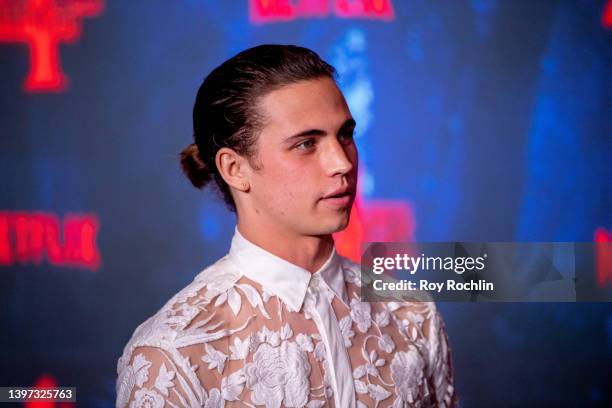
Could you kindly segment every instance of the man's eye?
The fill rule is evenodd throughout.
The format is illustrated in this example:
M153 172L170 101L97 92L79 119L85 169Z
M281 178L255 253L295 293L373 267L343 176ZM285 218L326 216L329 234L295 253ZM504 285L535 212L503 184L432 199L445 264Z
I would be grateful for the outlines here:
M350 132L352 133L346 133L339 136L340 140L344 142L349 143L353 141L354 137L354 132Z
M314 146L314 139L308 139L298 143L295 147L296 149L301 150L305 150L309 149Z

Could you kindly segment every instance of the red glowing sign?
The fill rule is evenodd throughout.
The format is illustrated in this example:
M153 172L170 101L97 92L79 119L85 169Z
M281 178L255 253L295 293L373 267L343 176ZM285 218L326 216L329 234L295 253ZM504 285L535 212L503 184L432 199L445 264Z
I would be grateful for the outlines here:
M44 401L41 400L37 401L28 401L24 402L24 408L72 408L76 406L76 404L71 402L62 402L58 403L51 401ZM48 374L44 374L38 378L32 386L34 388L43 390L46 389L52 389L58 387L57 382L54 377Z
M394 18L394 11L390 0L299 0L295 1L287 0L249 0L249 10L250 20L255 23L260 24L274 22L290 21L300 18L320 18L328 16L332 13L338 17L344 18L365 19L374 19L390 21Z
M597 284L600 287L605 287L608 282L612 283L612 230L608 231L603 228L599 228L595 231L594 242L603 244L601 245L596 245L596 250ZM610 243L604 245L603 243Z
M40 264L45 256L50 265L83 268L95 270L100 266L100 257L96 242L97 233L99 228L97 217L90 215L67 214L61 223L55 214L40 212L0 212L0 266L31 263Z
M103 0L0 0L0 42L23 43L28 46L30 57L30 70L24 83L24 89L29 92L61 91L66 88L68 81L60 66L58 51L58 44L74 42L80 37L82 29L81 24L81 18L98 16L104 8Z
M360 263L361 251L361 244L368 242L404 242L414 240L415 221L412 207L408 202L389 200L374 200L365 202L358 196L352 209L349 224L346 229L333 235L339 253L355 262Z
M602 26L608 29L612 28L612 0L608 0L608 1L605 6L604 9L602 16Z

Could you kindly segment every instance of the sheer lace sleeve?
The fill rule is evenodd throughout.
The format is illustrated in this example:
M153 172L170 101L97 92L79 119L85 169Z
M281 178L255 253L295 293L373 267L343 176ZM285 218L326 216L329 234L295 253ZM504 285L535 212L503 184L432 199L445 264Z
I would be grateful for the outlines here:
M389 302L388 306L393 312L396 323L405 339L411 344L406 352L398 353L403 364L397 366L399 371L405 371L404 377L413 377L412 381L406 381L407 389L412 389L405 398L409 403L413 400L428 400L428 406L445 407L458 407L458 400L455 392L450 349L443 320L434 303L430 301L421 301L417 302Z
M458 402L454 387L451 352L443 320L435 305L432 303L429 305L430 311L425 331L425 335L427 339L427 374L428 380L435 390L434 395L437 407L458 407Z
M127 392L131 389L130 395L118 395L117 407L144 408L180 407L189 406L188 395L186 391L187 384L182 378L183 374L174 360L167 351L154 347L140 347L135 349L132 358L121 379L122 385L120 392Z

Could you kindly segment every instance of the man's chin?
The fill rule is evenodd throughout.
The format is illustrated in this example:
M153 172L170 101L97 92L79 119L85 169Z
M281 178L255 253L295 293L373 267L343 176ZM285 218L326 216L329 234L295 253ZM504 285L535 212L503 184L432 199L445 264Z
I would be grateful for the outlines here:
M347 212L347 214L343 216L338 216L336 220L331 220L325 224L325 230L326 230L325 234L331 234L340 232L344 230L348 227L350 216Z

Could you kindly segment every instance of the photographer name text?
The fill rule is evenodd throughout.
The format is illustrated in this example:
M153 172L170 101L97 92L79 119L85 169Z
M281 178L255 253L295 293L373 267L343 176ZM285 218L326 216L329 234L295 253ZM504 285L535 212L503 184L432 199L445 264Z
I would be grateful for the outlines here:
M379 291L413 291L417 290L430 291L434 291L440 293L444 290L449 291L466 291L473 292L494 291L494 283L481 279L477 281L458 282L453 280L446 280L446 282L432 282L422 279L417 282L415 281L402 280L390 282L378 279L373 281L373 289Z

